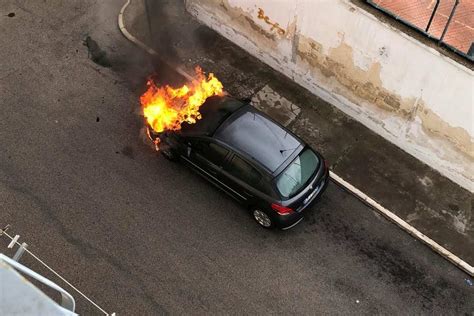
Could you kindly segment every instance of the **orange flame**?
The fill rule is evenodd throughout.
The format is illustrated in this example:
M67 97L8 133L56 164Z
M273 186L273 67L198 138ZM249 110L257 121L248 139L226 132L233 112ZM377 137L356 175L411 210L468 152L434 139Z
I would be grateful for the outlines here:
M201 115L199 111L200 106L205 102L207 98L216 95L223 95L223 84L211 73L206 77L199 66L195 68L197 78L179 88L173 88L167 85L163 87L159 87L151 80L147 81L148 89L140 98L144 116L149 126L157 133L170 130L180 130L183 122L191 124L196 123L197 120L201 119ZM155 142L156 147L158 142Z

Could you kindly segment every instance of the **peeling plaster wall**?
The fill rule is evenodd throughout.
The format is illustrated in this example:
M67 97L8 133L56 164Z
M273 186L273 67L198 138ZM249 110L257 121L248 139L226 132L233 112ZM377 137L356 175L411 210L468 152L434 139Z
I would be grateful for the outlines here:
M367 12L351 4L349 0L301 0L295 1L275 0L270 2L266 0L187 0L187 10L200 20L252 54L335 106L470 191L474 192L474 79L473 72L379 20Z

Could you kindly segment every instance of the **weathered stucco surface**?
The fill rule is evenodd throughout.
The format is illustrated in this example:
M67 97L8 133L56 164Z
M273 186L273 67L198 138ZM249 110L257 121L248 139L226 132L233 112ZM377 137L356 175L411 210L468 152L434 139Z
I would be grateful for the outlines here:
M262 45L271 48L276 49L278 44L277 40L289 35L286 31L283 35L275 31L274 31L259 19L258 18L258 10L246 11L239 7L232 6L228 0L200 0L198 4L210 12L213 12L214 18L218 19L222 19L237 32L244 35L248 40L253 42L256 45ZM253 36L248 36L248 34L253 34Z
M458 127L452 127L438 115L427 107L424 106L419 108L418 114L422 122L422 126L427 133L432 133L436 136L440 137L447 140L451 142L462 152L466 154L471 158L474 158L474 146L473 139L466 130Z
M379 21L375 17L343 0L307 2L272 2L272 6L263 0L187 0L188 10L202 21L262 60L334 105L470 191L474 191L474 136L473 72Z
M300 35L297 50L297 54L301 61L311 66L312 71L319 72L327 79L334 78L345 88L337 91L356 104L362 100L379 107L383 110L411 122L416 116L420 117L422 127L426 132L451 142L458 150L474 159L474 146L473 139L465 129L451 126L425 104L423 100L411 97L403 98L398 94L385 88L380 77L381 67L379 62L371 63L367 71L355 65L352 48L345 43L335 48L330 48L328 56L322 53L322 44Z
M301 35L297 49L297 53L300 61L308 63L311 67L312 71L319 72L327 79L334 78L346 89L340 90L345 97L356 103L362 99L370 102L385 110L396 113L408 117L416 101L415 99L409 98L404 100L398 95L385 89L380 77L381 65L379 62L372 63L366 71L354 64L352 47L342 42L338 47L329 49L329 54L325 55L322 51L322 44L316 42Z

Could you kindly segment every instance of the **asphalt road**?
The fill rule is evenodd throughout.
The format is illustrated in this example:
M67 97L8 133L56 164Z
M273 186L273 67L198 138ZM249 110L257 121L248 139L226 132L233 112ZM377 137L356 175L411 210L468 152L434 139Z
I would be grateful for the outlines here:
M144 87L144 79L156 66L123 38L116 27L116 17L122 1L83 1L79 2L2 0L0 7L0 142L0 226L12 224L11 233L20 234L33 251L106 310L122 315L187 314L434 314L472 314L474 310L474 288L464 281L468 276L384 219L335 185L330 186L325 195L301 224L289 231L269 231L259 228L240 206L187 169L162 159L145 144L140 136L141 120L137 113L139 94ZM88 35L108 54L94 59L109 68L95 63L83 42ZM79 313L89 315L101 313L76 294ZM25 255L23 262L47 275L39 265ZM162 81L175 80L170 72L161 73ZM0 239L0 251L6 250L7 240Z

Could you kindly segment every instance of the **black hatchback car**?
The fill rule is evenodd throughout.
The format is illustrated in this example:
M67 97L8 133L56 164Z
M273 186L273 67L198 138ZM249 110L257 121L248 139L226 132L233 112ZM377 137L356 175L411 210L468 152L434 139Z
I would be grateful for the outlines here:
M194 124L183 123L181 131L175 132L168 132L158 135L151 132L152 137L159 136L161 140L160 149L163 155L170 160L179 160L183 161L215 185L246 206L257 223L266 228L277 227L285 229L291 228L302 220L304 211L325 189L328 183L328 168L323 157L289 131L246 102L226 96L222 97L215 96L207 99L200 109L203 118Z

